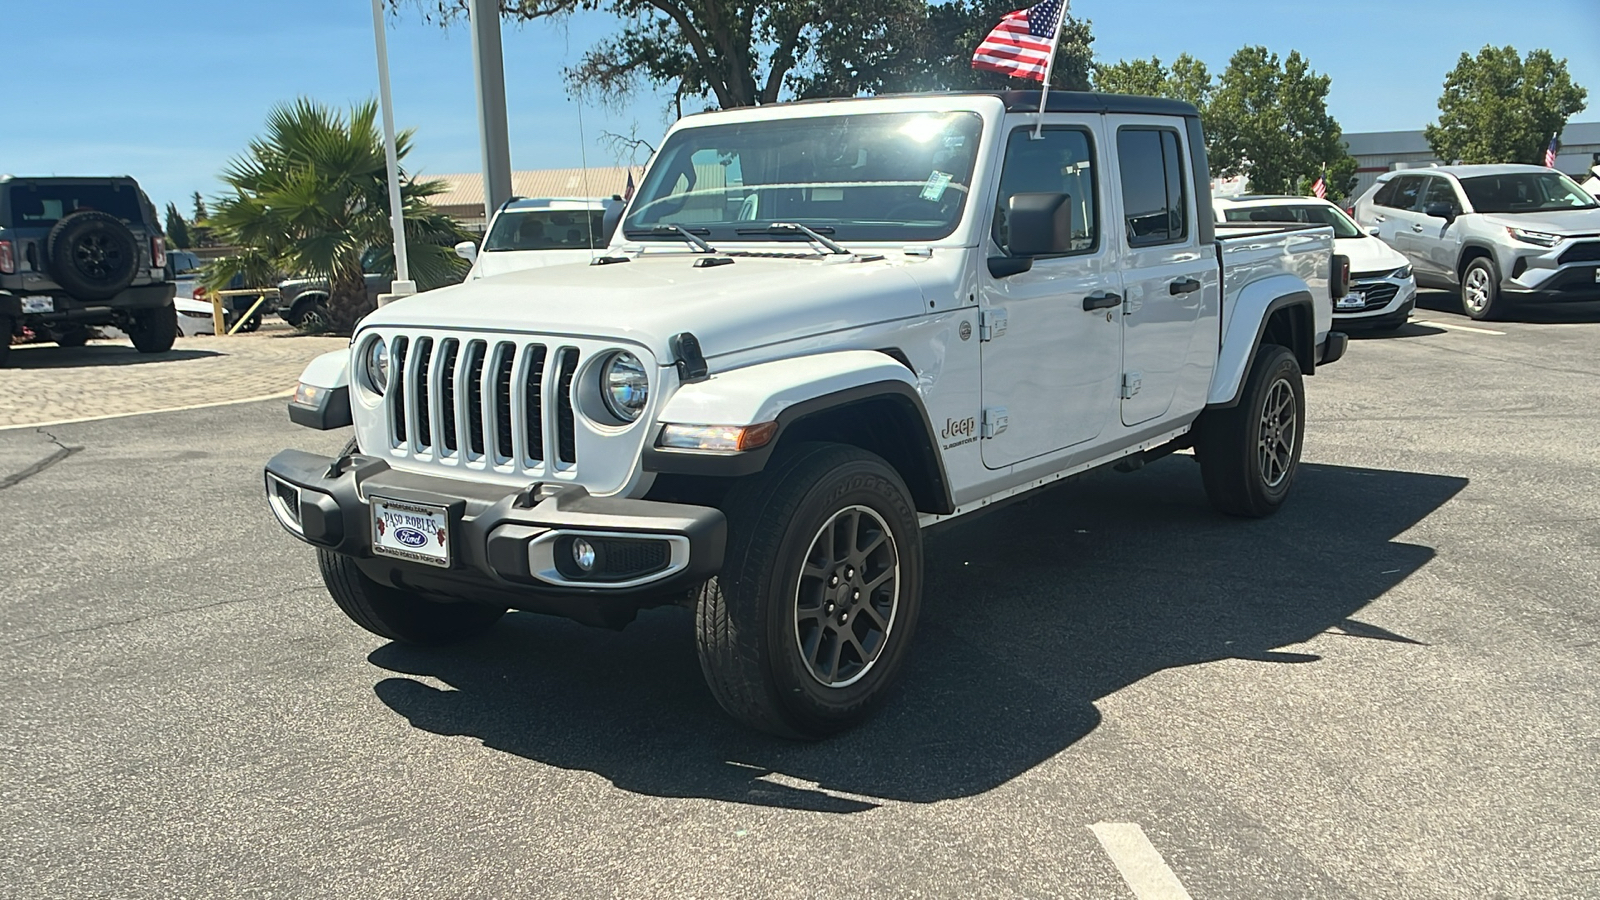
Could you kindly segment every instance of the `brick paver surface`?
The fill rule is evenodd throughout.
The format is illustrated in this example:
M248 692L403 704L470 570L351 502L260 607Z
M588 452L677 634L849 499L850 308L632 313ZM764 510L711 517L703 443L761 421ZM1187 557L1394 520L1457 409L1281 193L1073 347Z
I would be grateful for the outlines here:
M169 353L148 355L135 352L127 340L97 340L82 348L62 349L51 344L13 346L8 367L0 370L0 427L158 410L267 396L292 391L304 366L317 355L348 346L345 338L301 335L282 325L268 325L255 334L228 337L200 336L180 338Z

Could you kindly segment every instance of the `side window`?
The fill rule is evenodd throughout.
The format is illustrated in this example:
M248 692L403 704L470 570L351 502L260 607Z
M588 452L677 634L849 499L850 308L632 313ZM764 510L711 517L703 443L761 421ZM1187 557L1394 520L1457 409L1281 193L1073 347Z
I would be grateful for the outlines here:
M1392 205L1392 201L1395 191L1396 185L1395 180L1391 180L1384 182L1374 194L1371 201L1374 205L1387 207Z
M1090 253L1098 247L1099 228L1093 146L1090 135L1082 129L1067 127L1045 127L1040 140L1032 140L1033 126L1012 131L1007 144L1000 182L994 228L994 240L1005 252L1010 253L1006 216L1009 199L1014 195L1024 193L1063 193L1069 196L1072 213L1072 253Z
M1431 203L1447 203L1456 208L1461 208L1454 187L1448 179L1440 177L1431 177L1423 201L1424 205Z
M1394 209L1412 210L1417 208L1419 196L1422 190L1424 179L1420 176L1403 176L1394 180L1395 188L1389 203L1384 204Z
M1139 247L1184 241L1188 235L1187 190L1183 157L1177 133L1169 129L1141 128L1124 128L1118 131L1118 151L1126 229L1130 246Z

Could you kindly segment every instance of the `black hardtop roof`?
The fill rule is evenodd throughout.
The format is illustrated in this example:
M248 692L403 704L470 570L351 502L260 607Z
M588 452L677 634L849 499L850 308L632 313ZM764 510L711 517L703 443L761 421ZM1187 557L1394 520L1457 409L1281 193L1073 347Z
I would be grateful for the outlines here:
M15 182L21 182L47 184L63 184L102 183L110 181L123 181L137 183L133 177L128 175L74 176L22 176L6 174L0 174L0 184Z
M1047 112L1164 115L1199 118L1199 112L1192 104L1174 99L1107 93L1066 91L1051 91L1048 95ZM995 97L1003 102L1008 112L1038 112L1041 91L963 91L884 94L867 97L819 98L791 101L779 105L842 103L879 99L900 99L920 97Z

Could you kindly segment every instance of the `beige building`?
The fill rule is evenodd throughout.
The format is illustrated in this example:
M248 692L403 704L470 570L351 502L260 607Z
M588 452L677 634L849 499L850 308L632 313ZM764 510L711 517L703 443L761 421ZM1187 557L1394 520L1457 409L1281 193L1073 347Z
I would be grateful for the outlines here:
M624 193L629 173L628 168L617 166L593 166L586 168L516 171L512 177L512 192L514 196L532 198L561 197L590 197L607 198ZM481 172L468 174L421 175L422 180L440 180L448 185L447 191L429 199L433 206L450 215L469 230L481 232L486 229L484 214L484 186ZM641 173L636 170L634 176L636 181Z

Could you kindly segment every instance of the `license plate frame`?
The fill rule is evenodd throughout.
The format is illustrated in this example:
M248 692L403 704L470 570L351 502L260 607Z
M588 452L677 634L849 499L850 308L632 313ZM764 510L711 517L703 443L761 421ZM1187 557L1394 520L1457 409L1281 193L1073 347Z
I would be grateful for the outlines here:
M1365 293L1358 291L1354 291L1339 299L1335 303L1335 310L1358 310L1366 306L1366 302Z
M374 554L442 568L451 568L453 558L448 507L370 496L371 524L371 544Z
M20 301L23 314L31 314L50 313L55 311L54 297L46 295L35 295L31 296L23 296Z

